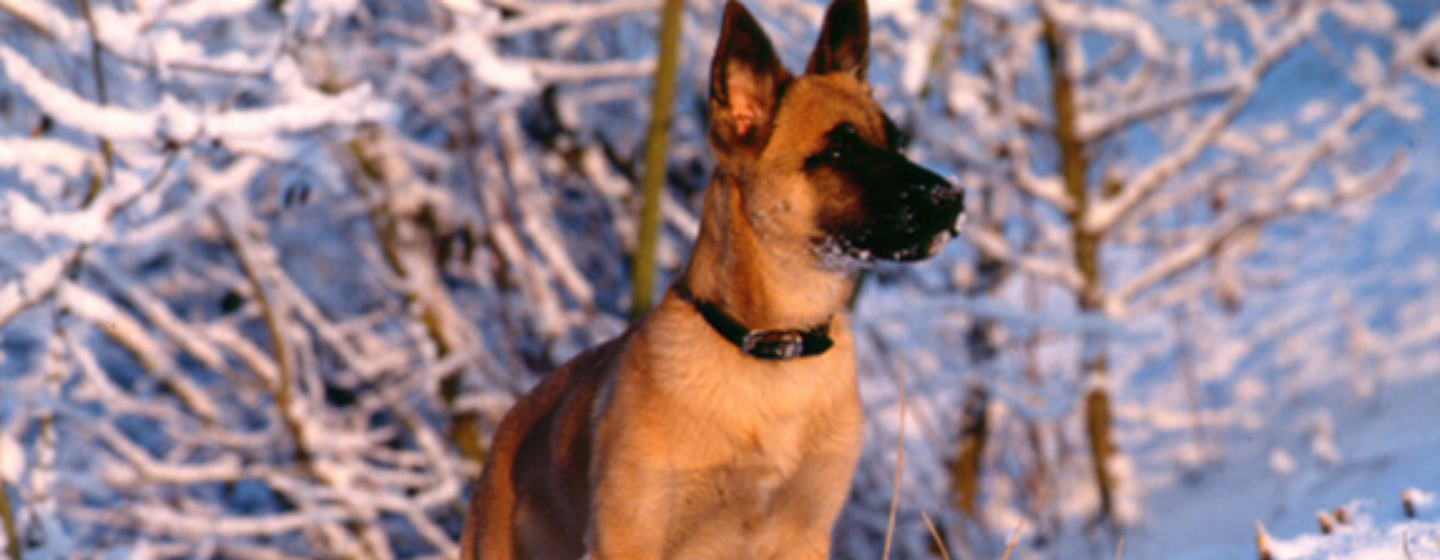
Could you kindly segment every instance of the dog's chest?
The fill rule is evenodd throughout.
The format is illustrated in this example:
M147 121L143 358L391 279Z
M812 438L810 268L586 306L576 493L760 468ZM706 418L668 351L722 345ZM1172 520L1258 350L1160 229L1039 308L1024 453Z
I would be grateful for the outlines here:
M859 412L853 355L847 333L839 330L836 347L822 356L783 362L761 362L740 355L723 340L717 340L702 322L689 329L662 330L658 348L644 382L622 387L646 387L652 390L635 392L630 400L664 412L665 423L648 422L643 430L665 449L664 468L680 480L689 510L715 512L715 523L762 515L776 504L795 480L807 476L807 465L849 456L858 445L858 426L852 425Z
M690 472L690 482L695 496L711 496L714 510L745 518L761 514L772 506L776 498L803 467L805 461L814 459L806 440L806 431L799 421L773 423L762 429L731 430L728 456L723 460Z
M816 368L789 372L789 378L751 379L748 388L733 390L736 397L715 416L714 426L728 444L722 461L712 467L714 480L723 480L735 499L734 504L742 509L757 508L763 509L773 496L803 469L806 461L817 460L817 451L826 446L829 436L817 428L845 396L847 373L842 370Z
M753 478L759 487L768 487L779 483L793 474L809 450L808 432L805 417L793 417L764 424L747 426L733 434L735 447L734 468Z

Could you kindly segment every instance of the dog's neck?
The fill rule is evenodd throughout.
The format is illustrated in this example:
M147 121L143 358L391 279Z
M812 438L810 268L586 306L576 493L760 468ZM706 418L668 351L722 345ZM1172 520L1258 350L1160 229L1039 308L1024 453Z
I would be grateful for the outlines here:
M808 241L761 239L744 212L742 188L731 179L719 174L706 190L699 235L683 280L694 297L714 304L736 321L751 330L803 330L828 323L845 311L856 284L854 274L823 268Z

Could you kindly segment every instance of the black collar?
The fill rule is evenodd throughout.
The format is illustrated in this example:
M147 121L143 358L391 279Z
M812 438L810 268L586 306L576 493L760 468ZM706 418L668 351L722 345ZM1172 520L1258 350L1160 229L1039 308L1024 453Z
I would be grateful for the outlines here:
M781 361L822 354L834 345L829 335L830 323L824 323L806 330L750 330L728 315L716 304L696 298L682 279L674 285L674 292L683 300L693 305L711 327L724 338L739 348L744 354L764 360Z

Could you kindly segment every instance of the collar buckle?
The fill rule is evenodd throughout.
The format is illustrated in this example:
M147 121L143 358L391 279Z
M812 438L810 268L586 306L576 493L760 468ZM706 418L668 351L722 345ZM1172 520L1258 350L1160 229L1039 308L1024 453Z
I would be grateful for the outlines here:
M746 334L741 345L741 349L745 354L766 359L781 360L795 359L804 355L805 346L805 339L802 333L794 331L753 331Z

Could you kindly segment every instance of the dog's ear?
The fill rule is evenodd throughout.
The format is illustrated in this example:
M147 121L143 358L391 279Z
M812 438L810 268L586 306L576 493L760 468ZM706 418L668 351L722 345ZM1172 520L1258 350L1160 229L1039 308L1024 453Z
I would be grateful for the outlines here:
M836 0L827 11L817 44L807 64L806 73L812 75L846 72L853 74L861 82L865 81L868 64L868 42L869 38L868 11L865 0Z
M731 0L726 4L723 26L712 64L710 86L711 140L723 159L742 154L756 156L768 140L772 127L772 119L784 86L790 79L790 75L780 63L768 38L751 14L738 2Z

